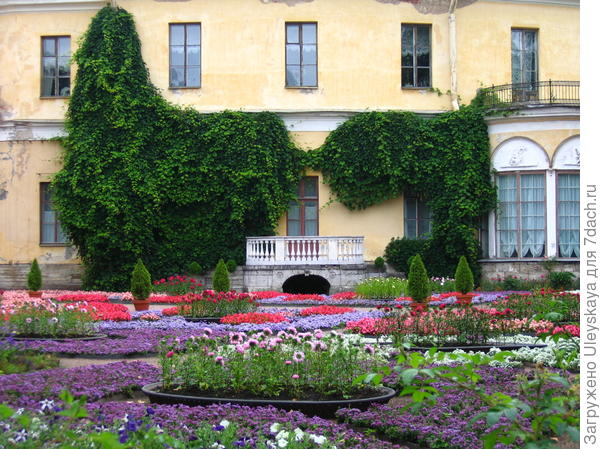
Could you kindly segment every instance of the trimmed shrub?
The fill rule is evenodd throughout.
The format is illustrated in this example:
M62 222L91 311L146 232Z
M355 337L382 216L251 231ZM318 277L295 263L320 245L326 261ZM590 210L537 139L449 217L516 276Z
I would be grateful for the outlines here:
M42 274L36 259L34 259L31 264L31 266L28 275L27 281L28 289L31 291L37 291L41 289L42 283Z
M470 268L465 256L461 256L455 272L455 284L456 290L463 294L467 294L473 290L474 284L473 274Z
M230 287L229 273L226 265L222 258L220 259L216 267L212 280L212 285L213 289L217 292L225 292L229 291Z
M151 292L151 277L148 271L144 265L141 259L138 258L136 263L132 272L131 281L131 292L134 299L139 300L144 300L148 298Z
M227 269L229 273L233 273L236 269L237 268L237 264L235 260L233 259L229 259L226 263Z
M194 261L190 263L189 262L187 269L188 273L197 275L202 273L204 271L203 270L199 263Z
M410 265L409 258L419 253L422 254L425 246L426 240L409 239L405 238L393 238L387 246L384 252L384 260L399 272L408 273Z
M383 271L385 268L385 262L383 258L384 257L378 257L374 260L374 264L375 268L381 271Z
M415 302L422 303L431 295L430 281L427 272L420 255L416 254L412 259L409 272L408 281L408 294Z

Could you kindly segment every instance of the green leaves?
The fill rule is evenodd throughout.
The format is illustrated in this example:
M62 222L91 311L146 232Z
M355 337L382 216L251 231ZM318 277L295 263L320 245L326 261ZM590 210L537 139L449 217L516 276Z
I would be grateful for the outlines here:
M121 8L104 7L93 19L75 55L78 69L67 114L64 165L54 180L55 201L63 226L72 242L77 248L85 266L84 287L108 290L120 290L129 288L129 275L137 258L142 257L153 276L162 277L183 271L192 259L204 266L214 266L219 258L243 261L246 235L272 235L279 218L293 198L305 156L291 141L284 124L276 114L232 112L202 114L190 108L182 109L169 104L152 84L141 54L141 44L136 32L133 17Z

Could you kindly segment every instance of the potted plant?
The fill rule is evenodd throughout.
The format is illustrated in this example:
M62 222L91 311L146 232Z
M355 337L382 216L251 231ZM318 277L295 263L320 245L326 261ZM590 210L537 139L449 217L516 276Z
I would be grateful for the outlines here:
M36 259L34 259L31 264L31 266L28 274L27 283L29 291L29 297L35 297L39 298L42 296L42 292L40 291L42 284L42 275L38 263Z
M151 290L151 278L141 259L138 259L132 273L131 282L131 291L133 298L133 303L136 311L144 311L149 309L149 297Z
M423 310L427 308L426 299L431 296L431 290L430 281L425 267L419 253L412 258L410 265L408 280L408 293L412 300L411 307L415 309L421 309Z
M215 269L212 280L212 286L214 291L219 292L225 292L229 291L230 287L229 272L226 264L223 259L220 259Z
M462 305L470 305L473 296L469 293L473 290L474 284L473 275L465 256L461 256L455 272L455 286L457 290L462 295L457 295L457 302Z

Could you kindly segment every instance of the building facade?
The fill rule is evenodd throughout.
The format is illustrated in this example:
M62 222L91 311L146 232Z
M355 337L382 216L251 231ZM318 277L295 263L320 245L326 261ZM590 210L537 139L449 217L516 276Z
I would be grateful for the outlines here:
M491 277L512 274L538 276L542 260L556 258L573 272L579 269L579 2L575 0L226 0L112 0L133 14L152 81L170 102L208 112L225 110L272 111L279 114L297 145L304 149L319 148L331 131L358 112L374 110L407 110L428 118L470 102L480 88L489 88L491 111L488 121L494 181L498 188L498 207L481 226L484 274ZM61 146L51 138L64 135L64 116L77 69L69 60L94 14L108 2L92 0L0 0L0 180L0 287L23 287L29 261L36 257L43 267L47 286L77 286L81 272L76 252L67 242L50 198L49 183L61 166ZM381 255L392 237L420 238L431 229L431 215L425 200L406 195L360 211L351 211L334 200L320 173L309 171L298 187L299 200L281 218L277 234L315 245L329 258L319 264L324 274L333 266L360 265ZM279 252L263 264L249 259L249 265L265 267L290 265ZM280 288L287 276L307 271L298 265L273 280L264 288ZM282 244L273 240L272 248L290 252L289 238ZM248 253L256 256L249 238Z

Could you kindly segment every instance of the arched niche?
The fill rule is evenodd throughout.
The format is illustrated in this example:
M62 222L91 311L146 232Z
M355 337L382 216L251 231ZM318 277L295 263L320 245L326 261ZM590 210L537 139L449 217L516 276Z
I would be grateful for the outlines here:
M549 168L549 160L548 156L542 147L535 142L525 137L515 137L502 142L494 151L492 157L492 166L497 172L529 170L545 170Z
M297 294L329 294L331 285L326 279L321 276L309 274L302 274L289 277L283 284L282 289L284 293Z
M562 170L580 170L580 136L574 136L567 139L560 144L555 152L552 163L553 169Z

